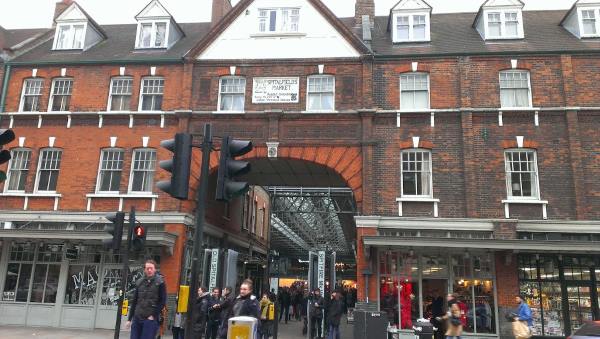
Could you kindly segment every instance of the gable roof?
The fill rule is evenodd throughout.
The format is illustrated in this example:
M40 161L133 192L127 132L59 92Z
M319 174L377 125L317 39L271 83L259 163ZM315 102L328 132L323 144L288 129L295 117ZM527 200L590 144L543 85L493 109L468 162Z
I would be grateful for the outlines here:
M580 40L558 24L566 11L562 10L548 10L544 11L523 11L524 30L531 33L526 34L524 39L495 42L486 41L482 40L478 32L470 26L475 13L462 13L432 14L431 19L431 42L422 43L394 44L390 34L387 30L388 16L376 17L373 32L372 48L375 57L381 56L398 58L416 56L449 56L495 54L546 53L600 53L600 40Z
M482 14L485 7L491 7L500 6L498 7L507 6L520 6L522 10L522 8L526 5L520 0L485 0L480 7L476 15L474 21L473 19L472 27L476 27L479 18Z
M13 59L10 63L17 64L70 64L93 63L98 64L119 62L123 64L149 62L157 63L166 62L181 62L184 55L202 39L208 32L210 28L210 22L181 24L185 36L178 41L170 49L150 50L146 49L140 50L135 48L137 24L106 25L102 27L106 34L107 38L89 49L82 51L68 51L52 50L52 39L50 38L26 53ZM49 31L54 33L54 29Z
M420 2L424 4L425 6L426 7L431 10L432 8L430 4L429 4L424 0L400 0L391 8L390 12L394 11L398 5L399 5L403 2L412 1Z
M248 6L255 0L241 0L227 13L199 43L186 54L186 59L195 59L219 37L240 14L248 8ZM362 54L371 54L370 50L354 32L351 28L347 27L330 9L319 0L306 0L315 7L334 28L339 31L342 36L355 48Z
M137 20L144 18L142 14L148 10L149 10L151 5L159 6L159 7L166 15L162 17L169 17L171 22L176 26L183 36L185 36L185 33L181 26L177 22L173 16L159 0L152 0L137 14L133 17Z
M70 6L65 9L61 14L57 16L54 20L55 23L59 23L60 19L60 18L69 13L72 9L76 7L86 18L90 24L94 27L99 34L101 34L104 39L106 39L107 35L106 34L99 24L75 1L73 1Z
M562 25L564 22L569 16L578 6L579 5L596 5L594 4L600 5L600 0L576 0L570 8L565 14L563 18L559 24Z

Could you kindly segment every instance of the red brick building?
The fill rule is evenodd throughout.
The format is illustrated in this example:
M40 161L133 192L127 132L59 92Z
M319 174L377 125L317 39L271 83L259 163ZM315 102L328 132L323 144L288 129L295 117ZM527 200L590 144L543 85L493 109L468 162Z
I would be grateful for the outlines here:
M350 188L359 216L341 228L356 261L359 307L372 307L385 313L401 336L412 336L412 324L443 309L439 299L450 293L458 293L466 336L509 337L512 333L503 316L515 309L514 296L523 293L533 310L535 335L567 336L585 320L600 319L599 192L600 115L596 85L600 73L599 6L579 1L568 11L524 11L520 0L484 1L478 13L434 14L426 1L399 1L384 18L374 16L374 1L357 0L355 18L338 18L318 0L289 0L275 7L266 0L243 0L225 14L220 21L214 11L213 24L176 24L171 16L152 4L138 15L139 25L99 26L83 10L73 18L96 28L89 41L95 44L73 56L56 51L57 43L72 44L74 40L57 36L12 61L2 126L10 125L23 138L14 149L32 148L30 164L36 164L42 150L63 149L60 178L53 182L51 173L42 184L57 186L54 192L39 189L40 180L29 174L20 194L5 188L0 200L5 227L0 236L20 240L3 242L0 280L9 268L31 273L31 264L53 266L43 259L28 258L26 247L9 247L23 241L16 229L41 240L50 237L39 223L63 223L80 240L99 224L104 212L136 205L142 221L153 226L151 240L164 268L171 295L182 274L179 270L194 203L174 201L153 189L141 195L131 194L136 171L128 171L108 195L97 191L115 184L103 181L101 149L110 153L122 169L129 169L137 151L153 147L159 160L169 157L157 144L178 131L201 133L204 123L211 123L216 135L252 140L256 148L246 156L254 167L248 179L258 186L292 186ZM251 264L253 252L266 244L257 221L270 214L266 193L252 190L249 199L229 204L209 203L209 248L244 246ZM0 309L47 311L52 308L31 301L31 295L0 303ZM59 303L61 312L52 325L66 327L75 307ZM57 99L65 96L56 87L70 90L69 111L52 112ZM144 34L164 29L173 32L174 44ZM124 92L132 109L112 113L108 104L122 105ZM71 264L61 262L58 279L69 277ZM44 240L36 251L52 255L52 242ZM219 161L215 151L209 164L213 173ZM57 290L57 301L75 289ZM89 327L100 327L98 318L89 317ZM38 101L41 108L31 113L25 111ZM170 46L159 53L145 47ZM90 308L96 314L109 310L99 306ZM150 12L161 20L145 21ZM250 201L257 213L245 212ZM158 170L153 180L167 176Z

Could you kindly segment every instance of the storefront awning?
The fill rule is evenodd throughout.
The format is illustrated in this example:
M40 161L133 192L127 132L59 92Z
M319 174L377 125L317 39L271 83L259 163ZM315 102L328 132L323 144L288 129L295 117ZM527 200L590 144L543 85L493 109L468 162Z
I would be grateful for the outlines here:
M411 248L440 248L463 249L513 250L523 251L548 252L594 253L600 253L600 248L599 244L594 242L574 241L544 241L513 239L473 239L418 237L401 237L379 236L365 236L362 238L365 246L393 246Z
M38 240L42 239L81 242L82 241L100 241L103 239L107 239L108 235L106 232L100 231L69 231L18 229L2 229L0 232L0 239L7 239ZM177 234L164 231L152 231L147 234L147 242L171 248L175 245Z

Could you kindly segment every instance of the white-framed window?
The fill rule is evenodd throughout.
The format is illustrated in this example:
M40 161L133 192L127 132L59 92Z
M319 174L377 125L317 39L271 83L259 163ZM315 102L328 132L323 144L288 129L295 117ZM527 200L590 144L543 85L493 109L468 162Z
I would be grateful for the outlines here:
M430 108L429 97L429 74L425 73L406 73L400 75L400 110L421 110Z
M300 8L262 8L258 10L258 31L261 33L291 33L298 32L299 28Z
M22 148L16 148L11 150L11 159L8 166L7 181L6 179L5 188L5 192L24 192L27 178L29 171L30 163L32 152L30 149Z
M431 153L429 150L418 149L402 150L401 169L401 188L403 197L432 197L432 176Z
M73 83L72 79L59 78L53 80L52 83L51 93L48 107L48 111L69 111L70 102L72 91Z
M86 23L76 23L70 24L62 23L57 25L56 30L53 49L60 50L79 49L83 49L85 37Z
M513 199L531 199L538 200L540 199L538 178L537 157L535 150L527 149L514 149L505 151L505 166L506 174L507 196Z
M598 17L600 14L600 9L593 9L581 9L580 12L581 24L581 28L582 36L587 37L594 36L598 36L600 31L600 26L598 22Z
M58 178L62 155L62 150L54 148L47 148L40 151L38 166L37 170L35 190L37 192L56 192Z
M119 192L124 162L124 155L125 153L123 149L115 148L108 148L101 151L100 163L97 184L96 192L113 192L111 193Z
M220 79L219 90L219 101L218 106L220 111L243 112L244 110L246 79L242 77L223 77Z
M394 15L395 28L393 32L393 41L396 42L423 41L430 41L429 20L429 13L401 14L399 13Z
M530 82L530 76L528 71L518 70L509 70L499 72L500 84L500 95L501 107L508 108L531 107L532 105Z
M142 83L140 91L140 96L139 111L160 111L162 107L163 96L164 88L164 78L160 77L147 77L142 79Z
M116 77L111 79L111 82L109 91L108 110L111 111L131 111L130 103L131 105L131 100L133 84L133 79L129 77Z
M136 42L136 48L166 48L167 46L168 29L169 23L168 21L153 21L149 22L142 22L138 23Z
M136 193L145 193L152 192L153 182L156 164L156 149L136 149L133 153L129 186L129 192Z
M508 39L523 38L522 14L520 10L496 10L494 11L486 11L485 15L486 25L486 39Z
M43 79L25 79L23 86L20 105L19 111L28 112L35 112L39 111L40 107L40 102L41 94L43 86Z
M335 77L331 75L315 75L307 77L307 111L333 111L335 108Z

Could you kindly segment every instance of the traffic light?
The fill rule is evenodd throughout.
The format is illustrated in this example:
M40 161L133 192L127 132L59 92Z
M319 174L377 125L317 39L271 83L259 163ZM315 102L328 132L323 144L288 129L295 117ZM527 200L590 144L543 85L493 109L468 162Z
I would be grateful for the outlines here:
M171 180L167 181L160 181L156 184L158 188L169 194L173 197L182 200L186 200L188 196L190 171L192 138L191 134L177 133L174 139L165 140L161 142L161 146L173 152L173 158L170 160L161 161L159 165L162 168L172 173Z
M7 162L11 159L11 154L9 150L2 150L3 146L11 142L15 139L15 135L13 131L9 129L0 129L0 165ZM5 172L0 170L0 182L4 182L6 180L7 176Z
M105 216L112 224L104 225L104 231L110 234L112 238L102 240L104 247L108 249L119 250L123 233L124 222L125 212L117 212L115 213L111 213Z
M141 251L144 249L146 237L146 231L144 226L139 224L133 228L133 232L131 242L131 249L135 251Z
M223 138L220 153L220 160L217 177L216 200L224 201L228 201L236 196L245 193L248 189L250 185L246 182L239 182L234 180L236 176L242 175L250 171L250 163L246 161L235 160L234 157L243 155L251 151L253 147L251 141L236 140L228 136Z

